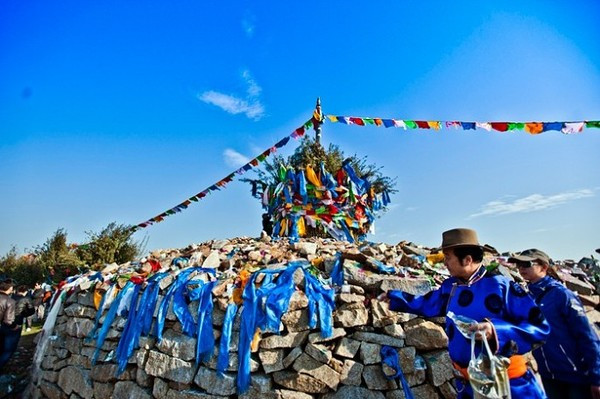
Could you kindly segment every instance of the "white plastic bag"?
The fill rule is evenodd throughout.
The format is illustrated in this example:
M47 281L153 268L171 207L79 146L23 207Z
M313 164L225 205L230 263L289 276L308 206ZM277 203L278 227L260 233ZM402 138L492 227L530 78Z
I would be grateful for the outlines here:
M472 388L475 399L511 399L510 384L507 369L510 363L510 359L500 356L494 356L486 339L482 339L485 350L482 350L479 356L475 356L476 333L471 334L471 358L468 368L469 381Z

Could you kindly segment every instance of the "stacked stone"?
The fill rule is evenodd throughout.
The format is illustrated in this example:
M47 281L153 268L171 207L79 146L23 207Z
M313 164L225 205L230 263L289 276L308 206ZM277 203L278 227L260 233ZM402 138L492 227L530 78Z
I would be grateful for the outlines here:
M404 394L399 381L385 379L385 373L391 373L381 364L380 349L384 344L396 348L403 371L416 398L453 398L457 396L452 384L453 370L446 348L448 341L443 328L444 318L425 319L389 310L387 303L378 301L377 295L390 289L400 289L413 294L422 294L432 289L431 280L438 280L436 269L429 266L418 270L414 261L419 254L409 254L399 245L372 244L360 248L348 243L314 239L290 245L285 241L272 242L242 238L229 241L215 241L179 250L160 251L152 254L165 268L172 267L173 259L185 256L203 266L217 268L222 274L234 276L241 267L285 265L288 260L304 258L321 268L326 275L330 271L335 253L344 251L345 284L336 295L336 308L333 315L333 336L323 339L318 326L312 331L308 326L308 301L302 289L303 283L300 273L287 313L282 317L280 334L263 334L251 354L251 388L244 394L238 395L236 385L241 308L236 315L229 350L229 365L223 376L217 376L217 347L209 360L195 364L196 339L185 335L171 309L168 313L162 340L159 344L154 338L141 337L139 348L130 359L125 371L118 377L114 354L126 320L118 317L114 321L95 365L91 361L97 342L86 340L93 327L96 314L92 289L75 292L68 298L60 312L41 366L41 380L34 390L34 397L61 398L277 398L345 398L403 398ZM213 313L214 333L217 345L228 300L226 286L230 281L226 276L213 291L215 305ZM397 267L397 275L372 274L376 260ZM166 278L160 287L163 291L171 282ZM130 264L110 267L130 270ZM190 309L192 314L197 303L191 302Z

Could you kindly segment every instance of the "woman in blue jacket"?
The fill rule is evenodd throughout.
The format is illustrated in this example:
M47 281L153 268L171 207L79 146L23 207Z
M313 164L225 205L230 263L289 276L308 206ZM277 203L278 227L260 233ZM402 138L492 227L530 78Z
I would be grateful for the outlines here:
M528 281L529 293L540 307L551 327L551 331L545 345L533 351L546 393L550 399L600 398L600 343L597 335L589 323L581 303L575 294L556 280L547 275L550 261L548 254L536 249L528 249L509 259L509 262L515 263L524 279Z
M444 281L439 289L430 292L422 296L415 296L395 290L389 292L382 298L389 300L391 310L412 313L427 317L433 317L445 315L449 312L475 320L479 323L472 329L482 332L488 340L493 351L510 359L509 373L511 394L513 398L546 398L522 355L532 350L534 346L542 344L549 332L549 326L540 310L522 288L515 283L500 275L488 272L482 264L484 247L479 244L475 230L461 228L447 231L443 233L442 249L444 254L444 262L452 277ZM467 368L471 357L471 341L458 330L453 320L446 317L446 331L449 341L449 353L456 369L463 375L463 379L457 379L458 398L470 398L474 396L468 380ZM480 354L479 344L475 354Z

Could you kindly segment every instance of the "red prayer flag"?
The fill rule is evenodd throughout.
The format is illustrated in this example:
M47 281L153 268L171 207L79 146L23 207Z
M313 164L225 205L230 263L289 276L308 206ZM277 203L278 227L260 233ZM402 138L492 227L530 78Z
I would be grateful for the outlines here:
M491 122L491 125L493 129L497 131L504 132L508 131L508 123L504 122Z
M361 126L363 126L365 125L364 121L361 118L351 117L349 118L351 123Z

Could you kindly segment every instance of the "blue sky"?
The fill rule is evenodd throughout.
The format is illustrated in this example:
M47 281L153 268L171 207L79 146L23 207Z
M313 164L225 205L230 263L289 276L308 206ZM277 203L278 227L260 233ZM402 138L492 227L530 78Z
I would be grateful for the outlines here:
M316 98L321 96L325 114L421 120L496 121L571 121L600 119L600 5L597 1L571 2L381 2L372 7L363 2L175 2L51 2L25 1L0 3L0 255L15 245L21 252L41 243L58 228L65 228L73 242L85 241L85 231L98 231L112 221L137 225L208 187L291 132L310 117ZM538 247L556 258L581 258L600 246L600 129L588 129L576 136L550 132L535 136L522 133L404 130L325 124L323 142L337 144L348 154L366 155L399 181L391 209L378 220L370 240L395 243L403 239L430 246L439 244L442 230L463 226L477 229L482 240L504 251ZM259 235L261 208L244 183L235 182L178 214L135 234L136 239L148 238L147 249L179 247L213 238ZM293 142L281 153L290 154Z

